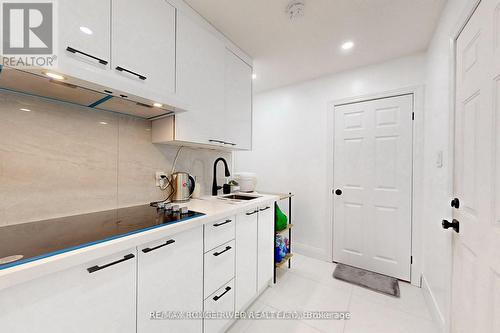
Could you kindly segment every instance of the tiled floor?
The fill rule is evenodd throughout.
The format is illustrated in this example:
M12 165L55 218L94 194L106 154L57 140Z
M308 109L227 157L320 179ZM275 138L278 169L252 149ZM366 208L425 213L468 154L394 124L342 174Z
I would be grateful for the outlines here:
M229 332L234 333L248 332L291 333L421 333L438 333L426 306L421 289L400 282L401 297L399 299L384 295L331 278L336 264L319 261L304 256L296 255L293 259L291 270L281 269L278 284L266 290L262 296L252 305L249 311L288 311L292 310L303 311L336 311L343 312L348 311L352 314L350 320L250 320L240 320L231 327Z

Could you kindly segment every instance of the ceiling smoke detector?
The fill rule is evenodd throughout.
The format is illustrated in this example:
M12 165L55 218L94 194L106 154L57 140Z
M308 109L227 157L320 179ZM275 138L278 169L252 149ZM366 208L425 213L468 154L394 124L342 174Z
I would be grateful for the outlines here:
M288 5L286 9L286 12L290 19L291 20L304 16L304 9L305 5L303 1L292 0Z

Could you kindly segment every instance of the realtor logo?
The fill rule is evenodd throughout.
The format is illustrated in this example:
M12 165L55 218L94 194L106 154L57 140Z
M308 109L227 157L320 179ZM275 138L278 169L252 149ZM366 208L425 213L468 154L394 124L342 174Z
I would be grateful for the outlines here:
M49 55L53 53L53 3L3 3L2 7L3 13L2 27L3 29L3 55Z

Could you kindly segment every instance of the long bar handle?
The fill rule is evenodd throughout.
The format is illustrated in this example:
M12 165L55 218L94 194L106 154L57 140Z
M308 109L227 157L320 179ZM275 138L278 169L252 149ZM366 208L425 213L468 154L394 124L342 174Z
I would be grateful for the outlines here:
M232 248L231 246L227 246L223 251L219 252L217 252L213 253L214 256L218 256L228 251Z
M165 243L152 248L146 248L141 251L144 253L148 253L155 250L159 249L165 246L169 245L176 242L175 241L174 239L173 239L171 239L165 242Z
M215 301L217 301L221 298L227 293L231 290L231 287L227 286L225 289L225 290L221 295L217 295L213 297L214 302Z
M121 259L116 261L102 266L98 266L98 265L88 268L87 270L89 273L93 273L98 271L109 267L126 261L131 259L135 258L135 255L133 254L128 254Z
M224 222L213 224L214 227L218 227L232 222L233 221L229 219Z
M137 76L138 78L142 80L146 80L147 78L147 77L137 73L124 68L117 65L116 70L122 72L126 72L133 75Z
M79 50L73 48L69 46L65 50L69 52L75 54L77 53L93 59L98 61L100 64L107 65L108 63L108 61L101 59L92 55Z

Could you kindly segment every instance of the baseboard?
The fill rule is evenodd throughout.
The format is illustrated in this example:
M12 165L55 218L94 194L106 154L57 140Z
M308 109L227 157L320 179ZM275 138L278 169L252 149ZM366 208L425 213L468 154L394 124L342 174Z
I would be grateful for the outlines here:
M292 253L296 253L313 258L324 261L329 261L329 257L324 249L296 242L292 242Z
M440 310L433 292L428 283L426 279L424 274L422 274L422 281L421 286L424 296L425 300L434 320L442 333L447 333L446 322L442 313Z

